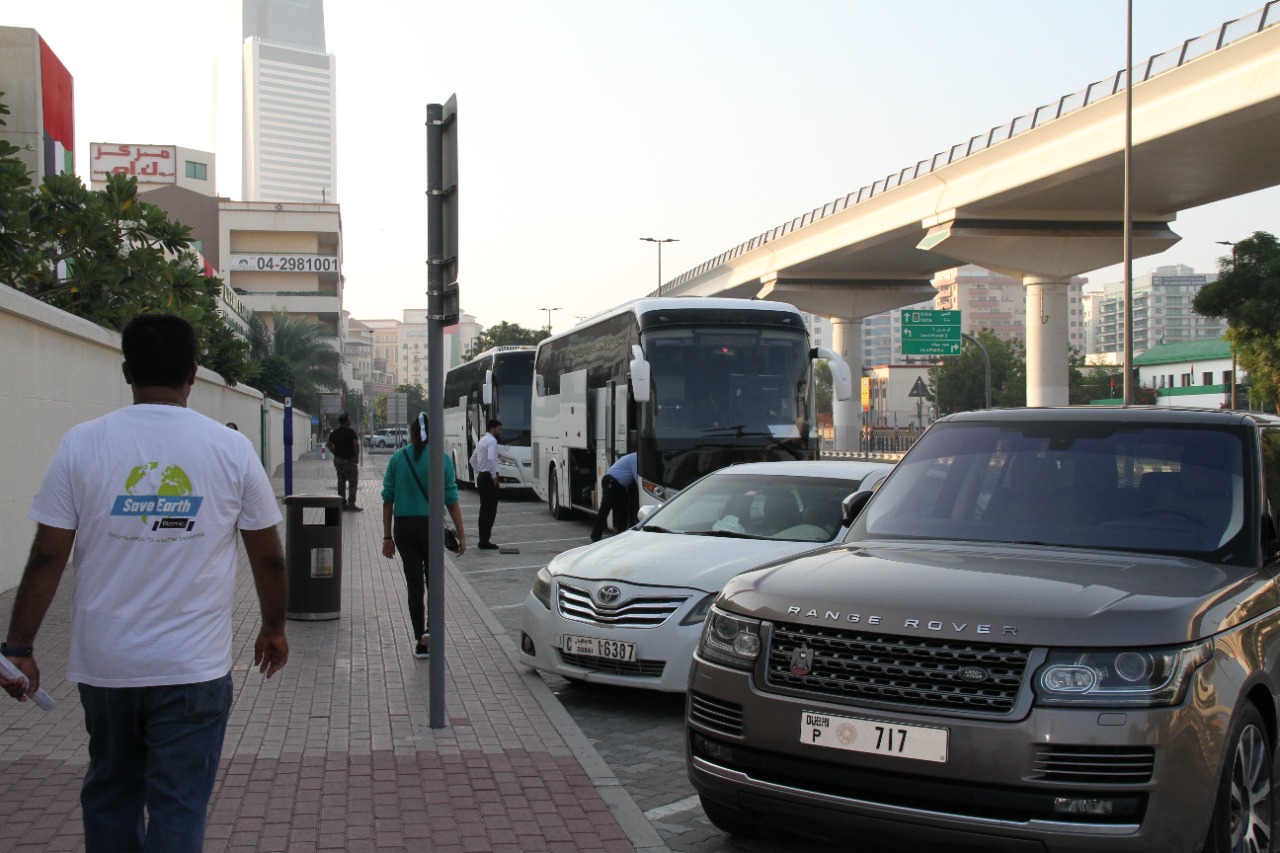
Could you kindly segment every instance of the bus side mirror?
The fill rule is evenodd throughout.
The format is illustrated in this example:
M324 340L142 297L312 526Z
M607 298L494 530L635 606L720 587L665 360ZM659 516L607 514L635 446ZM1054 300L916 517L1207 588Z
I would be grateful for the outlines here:
M636 344L632 346L633 358L630 362L630 368L632 388L632 394L637 402L648 402L651 396L650 389L650 367L640 346Z
M810 357L826 359L832 374L834 395L838 401L848 401L852 396L852 381L850 369L844 360L834 351L824 347L814 347L810 353Z
M493 401L493 372L490 368L486 373L481 395L482 403L487 406L491 405Z

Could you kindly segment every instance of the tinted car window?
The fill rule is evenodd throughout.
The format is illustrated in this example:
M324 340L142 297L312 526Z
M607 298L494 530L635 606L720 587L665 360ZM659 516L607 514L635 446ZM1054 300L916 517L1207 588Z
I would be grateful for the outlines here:
M1093 422L937 424L916 444L859 519L851 538L903 537L1008 542L1037 542L1054 545L1184 554L1202 559L1249 562L1253 554L1243 533L1250 512L1241 433L1222 428L1166 428L1129 424L1122 427Z

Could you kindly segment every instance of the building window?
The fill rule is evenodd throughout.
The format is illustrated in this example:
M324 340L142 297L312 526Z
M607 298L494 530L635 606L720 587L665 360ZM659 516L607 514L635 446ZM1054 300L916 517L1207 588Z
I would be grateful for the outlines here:
M207 164L187 160L185 163L185 173L187 178L199 180L207 180Z
M1212 373L1209 371L1204 371L1202 378L1202 385L1208 386L1213 384Z

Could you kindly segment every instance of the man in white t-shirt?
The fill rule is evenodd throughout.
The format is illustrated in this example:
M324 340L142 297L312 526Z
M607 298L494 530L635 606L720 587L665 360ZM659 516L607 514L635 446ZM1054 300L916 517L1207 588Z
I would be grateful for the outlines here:
M142 314L122 332L125 380L131 385L134 404L72 428L63 438L28 515L38 526L1 652L22 671L28 681L0 679L0 686L24 702L41 684L32 646L74 547L71 647L67 678L78 683L89 737L89 763L81 794L87 853L111 850L199 851L232 699L232 632L238 532L247 552L261 608L262 623L255 645L255 663L268 678L287 663L285 566L277 526L281 518L274 492L250 441L242 434L185 407L196 376L197 340L191 325L175 315Z

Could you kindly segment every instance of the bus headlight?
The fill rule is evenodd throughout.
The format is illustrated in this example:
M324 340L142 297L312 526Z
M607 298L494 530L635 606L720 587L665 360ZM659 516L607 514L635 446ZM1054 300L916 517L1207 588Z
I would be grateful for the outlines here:
M499 466L518 468L519 464L516 460L508 456L499 454L497 458Z
M647 481L648 480L640 480L644 491L660 503L664 503L672 498L679 493L678 490Z

